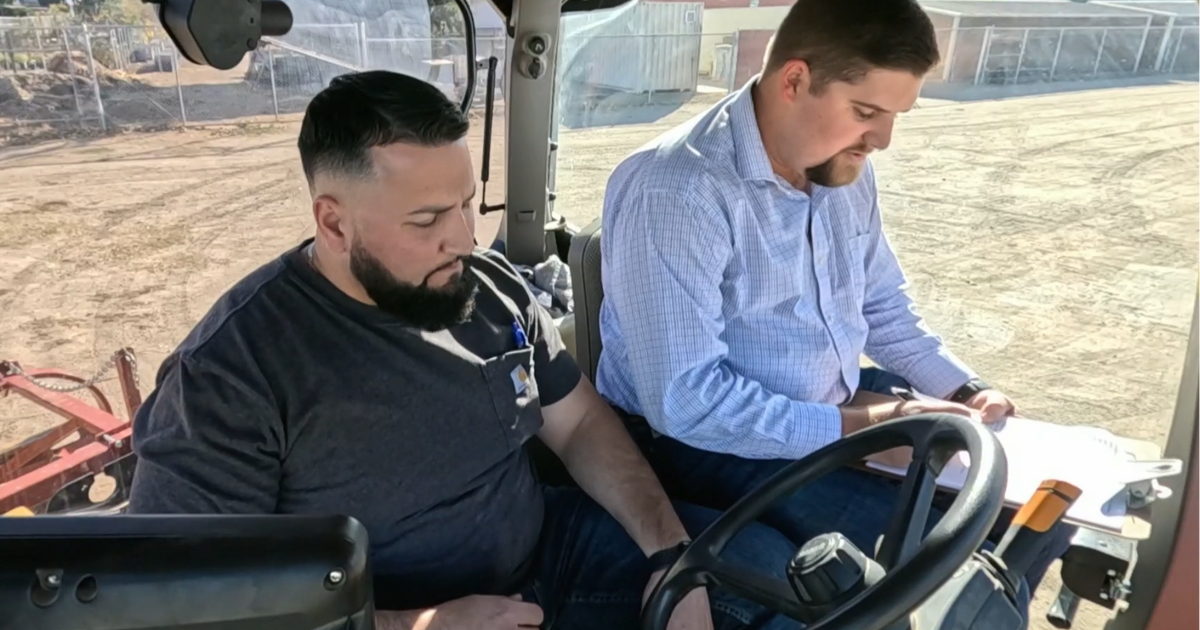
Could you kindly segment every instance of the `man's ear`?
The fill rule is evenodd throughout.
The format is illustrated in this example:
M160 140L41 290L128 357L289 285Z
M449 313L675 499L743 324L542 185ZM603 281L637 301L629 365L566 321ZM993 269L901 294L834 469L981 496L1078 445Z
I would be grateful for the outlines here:
M812 80L811 71L806 61L799 59L788 60L780 69L781 81L785 99L792 101L809 90Z
M327 193L322 193L314 197L312 207L317 232L322 234L325 242L330 248L339 253L347 252L350 247L350 236L345 229L347 217L346 209L335 195Z

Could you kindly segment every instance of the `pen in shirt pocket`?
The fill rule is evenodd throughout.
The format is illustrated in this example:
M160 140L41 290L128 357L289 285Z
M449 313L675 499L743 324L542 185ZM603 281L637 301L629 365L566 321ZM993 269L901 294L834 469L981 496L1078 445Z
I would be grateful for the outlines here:
M512 327L514 340L518 348L525 348L528 344L528 340L526 335L518 320L513 320Z

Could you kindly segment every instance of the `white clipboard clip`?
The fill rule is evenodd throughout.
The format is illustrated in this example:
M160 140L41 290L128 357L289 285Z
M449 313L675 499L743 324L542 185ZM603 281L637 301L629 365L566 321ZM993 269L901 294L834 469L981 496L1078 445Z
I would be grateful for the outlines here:
M1112 499L1109 503L1122 502L1126 509L1138 509L1147 507L1156 500L1169 498L1172 494L1171 489L1158 483L1159 479L1177 475L1182 472L1182 461L1178 459L1130 461L1123 464L1121 479L1125 484L1125 491Z

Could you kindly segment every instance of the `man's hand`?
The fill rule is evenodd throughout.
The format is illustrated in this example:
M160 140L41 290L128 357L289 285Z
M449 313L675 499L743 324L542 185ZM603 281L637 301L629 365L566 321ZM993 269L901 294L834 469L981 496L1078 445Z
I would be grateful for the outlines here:
M510 597L488 596L470 596L448 602L427 610L394 612L378 610L375 614L375 623L378 630L517 630L539 627L543 620L543 612L539 606L521 601L520 595Z
M843 424L843 437L886 421L926 413L947 413L969 417L982 422L982 416L977 410L961 404L939 400L918 400L908 401L893 397L867 392L859 392L847 406L841 408Z
M947 413L969 417L982 422L981 414L976 410L960 404L942 400L924 400L906 401L897 398L869 392L859 392L847 406L841 408L843 424L843 437L885 421L926 413ZM899 447L869 456L868 459L887 466L898 468L907 468L912 458L912 447Z
M966 406L979 412L984 422L990 424L1001 421L1018 413L1016 406L1008 396L996 390L987 389L977 393L966 401Z
M713 630L712 616L706 588L701 587L695 589L682 599L672 613L668 626L668 630ZM643 609L654 589L662 579L666 572L665 570L652 574L643 596Z

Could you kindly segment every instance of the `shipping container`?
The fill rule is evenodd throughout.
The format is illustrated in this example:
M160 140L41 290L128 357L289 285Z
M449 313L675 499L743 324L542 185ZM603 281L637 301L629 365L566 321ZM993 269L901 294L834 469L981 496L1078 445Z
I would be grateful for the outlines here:
M597 96L616 93L652 95L661 92L691 93L696 90L699 72L703 2L635 2L616 9L565 15L562 19L559 73L560 85L570 93Z

